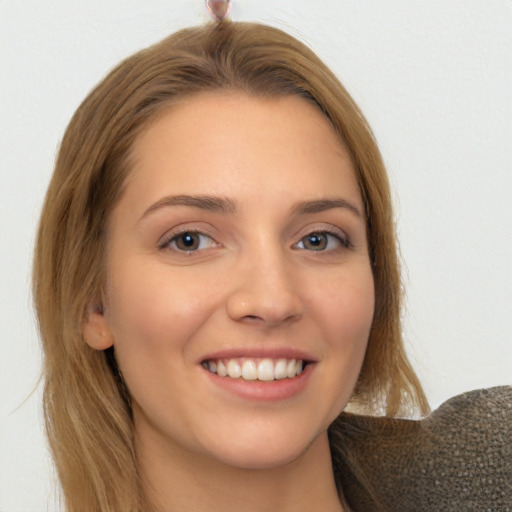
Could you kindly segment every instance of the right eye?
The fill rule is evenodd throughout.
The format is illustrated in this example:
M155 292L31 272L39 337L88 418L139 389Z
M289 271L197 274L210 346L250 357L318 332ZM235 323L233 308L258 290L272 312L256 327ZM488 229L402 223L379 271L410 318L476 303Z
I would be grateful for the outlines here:
M203 233L196 231L184 231L173 235L162 243L160 246L161 249L168 248L175 251L189 253L217 246L216 242L209 236Z

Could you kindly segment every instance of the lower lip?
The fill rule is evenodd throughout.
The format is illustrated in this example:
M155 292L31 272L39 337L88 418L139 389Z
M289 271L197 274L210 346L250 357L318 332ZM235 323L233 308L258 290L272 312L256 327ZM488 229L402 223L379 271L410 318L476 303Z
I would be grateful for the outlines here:
M313 371L315 364L311 363L306 366L301 374L293 378L288 378L270 381L261 381L255 380L251 381L247 381L241 378L236 379L228 377L222 377L202 367L201 367L213 384L242 398L250 400L272 402L288 399L302 392L306 386Z

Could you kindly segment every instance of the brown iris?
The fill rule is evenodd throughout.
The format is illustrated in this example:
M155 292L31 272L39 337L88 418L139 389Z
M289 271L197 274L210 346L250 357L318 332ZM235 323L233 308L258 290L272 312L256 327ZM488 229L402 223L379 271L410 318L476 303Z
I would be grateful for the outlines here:
M176 246L179 250L186 251L191 251L195 250L199 247L200 239L200 235L197 233L189 232L185 232L180 234L175 238L175 242Z
M303 244L305 249L316 251L323 250L327 247L328 241L327 235L324 233L312 233L303 238Z

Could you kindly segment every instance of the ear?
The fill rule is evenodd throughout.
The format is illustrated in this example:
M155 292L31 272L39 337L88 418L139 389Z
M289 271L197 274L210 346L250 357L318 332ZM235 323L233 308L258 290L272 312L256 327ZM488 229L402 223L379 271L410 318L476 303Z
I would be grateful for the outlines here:
M104 350L110 348L114 343L114 338L103 312L102 308L98 306L90 306L88 312L87 319L83 327L83 336L87 344L92 348L98 350Z

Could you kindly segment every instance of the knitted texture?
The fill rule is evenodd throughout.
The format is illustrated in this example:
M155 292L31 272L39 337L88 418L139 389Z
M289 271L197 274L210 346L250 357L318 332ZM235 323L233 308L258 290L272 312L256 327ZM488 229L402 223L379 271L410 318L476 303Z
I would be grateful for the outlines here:
M425 419L418 421L370 417L346 414L344 420L346 426L345 449L350 461L340 465L344 494L353 512L371 512L375 511L396 512L512 512L512 387L505 386L468 392L450 399ZM360 469L354 473L352 469L357 465Z

